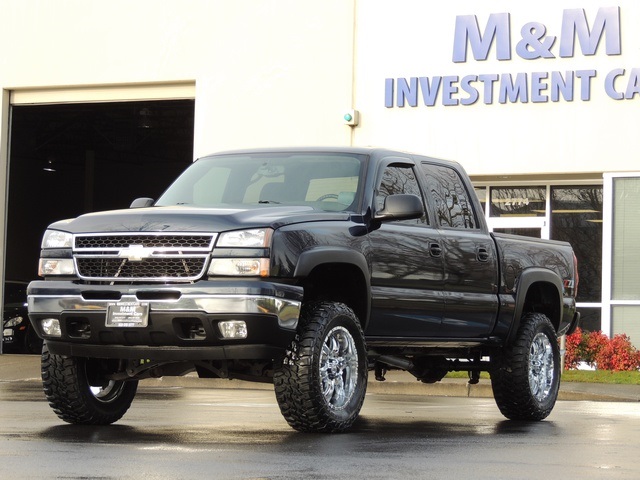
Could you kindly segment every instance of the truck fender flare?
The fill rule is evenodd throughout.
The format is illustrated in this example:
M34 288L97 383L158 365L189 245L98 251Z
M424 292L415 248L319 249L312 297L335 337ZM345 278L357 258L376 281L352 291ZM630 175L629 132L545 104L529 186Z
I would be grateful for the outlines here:
M563 287L562 279L554 271L540 267L531 267L523 271L518 278L516 286L516 292L515 305L512 324L507 337L507 345L512 344L520 327L521 320L527 295L531 286L535 283L544 283L553 285L558 296L557 300L558 312L562 316L563 295L562 297ZM560 319L556 319L550 318L552 323L557 329Z
M360 252L341 247L323 246L319 246L302 252L298 259L294 272L294 277L302 278L306 277L317 267L324 264L346 264L354 266L359 269L366 284L366 319L360 319L363 325L367 322L370 314L371 302L370 268L366 257Z

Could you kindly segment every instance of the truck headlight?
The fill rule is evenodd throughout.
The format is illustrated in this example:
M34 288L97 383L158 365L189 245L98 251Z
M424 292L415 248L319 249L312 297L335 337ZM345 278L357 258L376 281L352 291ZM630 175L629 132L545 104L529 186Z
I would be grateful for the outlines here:
M72 248L72 242L73 238L71 233L54 230L46 230L42 240L41 248Z
M265 277L269 275L269 266L270 262L268 258L213 258L208 269L208 275L213 276L260 276Z
M217 247L229 247L252 248L266 248L270 246L271 238L273 230L269 228L256 229L226 232L221 234L216 244Z
M23 320L23 316L18 316L11 318L4 323L4 327L7 328L11 328L16 327L21 324Z
M270 275L270 266L269 251L273 230L269 228L257 228L247 230L233 231L221 233L216 243L216 250L209 266L208 276L258 276L265 277Z
M53 275L75 275L75 268L73 259L59 259L41 258L39 262L38 275L42 277Z

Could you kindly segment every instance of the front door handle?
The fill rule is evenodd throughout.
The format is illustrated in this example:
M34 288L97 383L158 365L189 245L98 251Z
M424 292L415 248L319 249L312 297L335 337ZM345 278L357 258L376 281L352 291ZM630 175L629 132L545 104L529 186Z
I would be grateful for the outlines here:
M478 261L482 262L486 262L489 260L490 256L488 251L486 247L478 247L476 251L476 257Z

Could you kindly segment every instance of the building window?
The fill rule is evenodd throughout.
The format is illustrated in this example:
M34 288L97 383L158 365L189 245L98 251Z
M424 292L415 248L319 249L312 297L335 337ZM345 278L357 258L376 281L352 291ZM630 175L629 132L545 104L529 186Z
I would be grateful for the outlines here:
M577 302L601 302L602 256L602 225L603 199L602 186L561 186L551 188L551 226L550 239L566 241L572 245L578 261L578 269L580 278Z
M546 187L540 186L535 186L531 187L491 187L491 194L490 217L521 217L525 216L542 217L546 216Z
M475 192L478 199L481 205L482 211L477 213L482 214L483 218L485 216L486 208L486 202L487 188L485 187L474 187Z
M606 299L605 307L610 308L610 336L623 333L627 334L636 347L640 349L640 251L637 245L640 234L640 220L638 213L640 206L640 177L634 174L629 176L612 177L611 202L611 232L610 253L610 292Z
M638 215L638 210L640 206L640 178L616 178L614 181L612 234L612 300L640 300L640 250L637 245L640 237L640 219Z

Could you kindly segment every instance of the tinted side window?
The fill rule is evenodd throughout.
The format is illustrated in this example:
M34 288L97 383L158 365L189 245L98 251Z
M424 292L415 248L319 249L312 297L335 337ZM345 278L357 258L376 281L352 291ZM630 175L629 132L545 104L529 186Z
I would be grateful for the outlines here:
M463 182L456 171L448 167L425 164L421 164L425 178L428 191L436 211L436 221L439 226L449 228L472 229L477 228L477 223L471 202Z
M389 166L384 169L383 177L376 196L376 208L379 212L384 206L384 202L387 196L397 194L410 194L415 195L423 199L413 168L400 166ZM417 224L426 224L428 220L425 213L421 218L402 221L402 223Z

